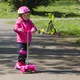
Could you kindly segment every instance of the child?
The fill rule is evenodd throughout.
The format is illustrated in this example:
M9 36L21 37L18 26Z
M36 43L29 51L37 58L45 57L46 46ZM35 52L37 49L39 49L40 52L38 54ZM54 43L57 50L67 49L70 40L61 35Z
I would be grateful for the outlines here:
M31 38L32 38L32 33L35 33L37 31L37 29L29 18L30 18L30 9L27 7L26 6L23 6L18 9L18 15L19 15L19 17L14 27L14 30L16 33L17 34L17 43L18 43L18 48L19 48L19 56L18 56L18 62L16 63L16 67L17 69L20 69L20 66L25 66L26 64L25 64L26 58L28 53L27 53L27 44L29 44L30 45L31 42ZM27 33L28 33L28 41L27 41ZM28 43L27 43L28 42Z

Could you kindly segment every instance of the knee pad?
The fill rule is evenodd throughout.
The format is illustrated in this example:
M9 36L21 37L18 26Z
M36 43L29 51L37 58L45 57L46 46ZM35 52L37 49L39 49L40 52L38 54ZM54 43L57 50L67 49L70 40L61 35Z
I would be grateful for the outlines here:
M20 52L20 54L27 55L27 52L26 51L21 49Z

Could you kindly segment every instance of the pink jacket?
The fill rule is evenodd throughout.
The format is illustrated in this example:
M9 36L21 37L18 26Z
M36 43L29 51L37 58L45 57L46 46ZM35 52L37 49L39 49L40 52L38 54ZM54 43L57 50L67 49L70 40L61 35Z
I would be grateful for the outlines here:
M32 37L32 35L30 31L32 30L30 29L35 29L36 32L37 29L34 25L30 19L26 21L25 21L21 18L19 17L14 27L14 30L17 34L17 42L22 43L27 43L27 31L28 33L28 41L30 44ZM18 30L23 29L25 31L23 32Z

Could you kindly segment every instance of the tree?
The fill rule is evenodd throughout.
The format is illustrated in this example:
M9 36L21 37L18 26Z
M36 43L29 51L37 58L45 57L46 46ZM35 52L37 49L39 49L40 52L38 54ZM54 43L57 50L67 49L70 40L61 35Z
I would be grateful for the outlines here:
M19 7L24 5L28 6L32 11L33 9L34 8L39 5L42 5L47 6L50 2L54 2L56 0L7 0L5 1L9 2L10 6L11 4L14 10L15 8L15 10L19 8Z
M19 7L24 5L29 7L32 12L34 7L35 9L37 5L38 6L42 5L46 6L53 2L55 3L57 1L63 1L61 0L2 0L0 1L5 1L9 3L10 5L11 7L12 5L12 9L17 10ZM80 2L80 0L68 0L71 1L75 1ZM67 0L63 0L65 1Z

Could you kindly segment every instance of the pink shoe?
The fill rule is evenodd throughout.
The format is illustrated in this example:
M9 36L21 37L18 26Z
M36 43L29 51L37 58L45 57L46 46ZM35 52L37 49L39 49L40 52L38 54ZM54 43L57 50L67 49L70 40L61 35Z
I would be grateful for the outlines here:
M34 72L32 73L36 72L36 66L34 65L30 65L31 72Z
M26 66L21 66L20 69L21 74L22 73L26 72L25 67Z
M36 72L36 66L34 65L26 65L25 68L26 72L30 71L28 72L34 72L32 73Z
M25 66L26 64L21 62L17 62L15 66L15 68L20 70L21 66Z
M20 72L23 73L27 72L34 73L36 72L36 66L34 65L24 65L26 66L21 66L20 68Z

